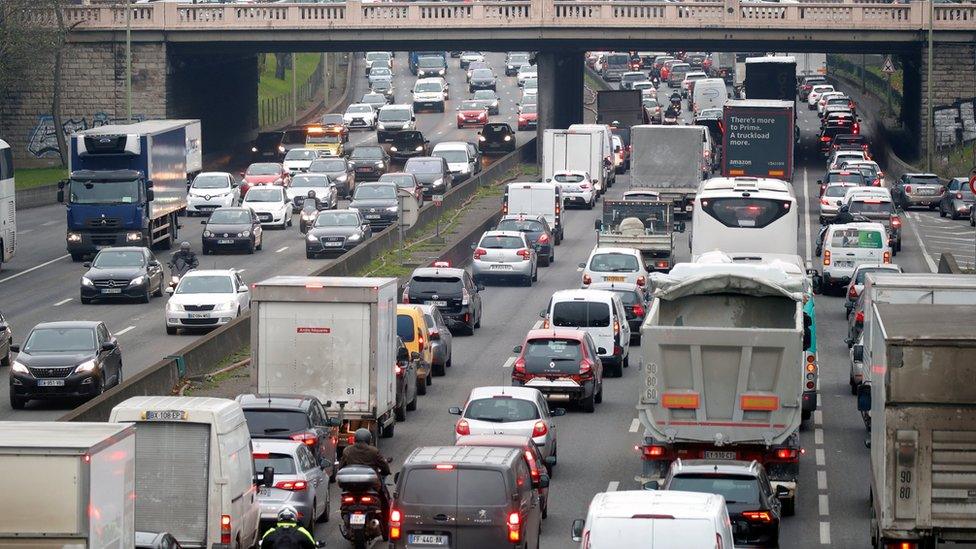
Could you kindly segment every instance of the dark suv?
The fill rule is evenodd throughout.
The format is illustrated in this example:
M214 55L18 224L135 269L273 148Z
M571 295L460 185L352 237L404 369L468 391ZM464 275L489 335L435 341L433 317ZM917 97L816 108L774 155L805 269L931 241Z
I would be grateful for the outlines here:
M317 397L306 395L271 394L241 394L235 399L243 409L251 437L255 439L288 439L302 442L309 447L321 468L329 474L330 482L334 480L336 472L335 466L337 455L336 451L339 422L339 417L330 417L325 407L332 405L328 401L324 407Z
M783 506L772 486L763 466L756 461L704 460L678 460L673 462L662 484L663 489L690 492L713 493L724 496L733 530L734 543L738 545L778 547L779 526Z
M356 147L349 156L349 165L354 173L357 181L374 181L387 172L389 165L390 157L383 147L377 146L366 146L362 145Z
M403 292L403 303L436 305L450 328L459 329L469 335L473 335L475 328L480 327L482 316L482 302L480 291L485 287L475 284L466 270L458 268L442 267L425 267L414 270Z

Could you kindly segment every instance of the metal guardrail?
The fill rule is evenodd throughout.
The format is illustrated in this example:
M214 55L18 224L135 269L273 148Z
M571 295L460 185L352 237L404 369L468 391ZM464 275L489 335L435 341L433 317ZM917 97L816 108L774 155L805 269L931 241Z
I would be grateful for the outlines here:
M745 2L739 0L666 2L650 1L581 0L577 1L535 0L457 2L399 2L365 3L361 0L348 0L343 3L315 4L181 4L165 2L130 7L131 25L134 30L170 31L231 30L287 30L428 29L435 25L455 28L552 28L579 27L588 29L605 27L706 28L716 27L749 29L786 28L829 30L829 25L841 23L847 28L864 28L873 30L923 30L929 27L929 3L924 1L886 4L873 2L804 1L790 4ZM119 5L65 6L65 21L77 32L104 30L116 31L126 24L126 7ZM934 8L934 29L971 31L976 23L976 4L936 4ZM52 20L50 13L38 12L37 18Z

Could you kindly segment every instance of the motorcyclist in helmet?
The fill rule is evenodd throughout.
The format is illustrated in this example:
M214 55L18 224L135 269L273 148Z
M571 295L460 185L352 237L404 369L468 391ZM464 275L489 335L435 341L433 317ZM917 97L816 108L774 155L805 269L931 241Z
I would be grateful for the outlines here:
M303 212L312 212L321 209L321 206L319 201L314 190L309 190L307 194L306 198L303 204Z
M672 118L677 119L680 114L680 109L673 104L666 109L664 117L667 118Z
M674 91L670 96L670 100L671 104L676 106L680 108L682 96L681 95L678 91Z
M373 468L383 479L390 474L389 464L376 447L372 445L372 434L369 429L361 428L354 433L354 444L345 448L339 462L339 469L351 465L361 465ZM389 509L389 499L385 482L381 482L383 486L381 494L384 513Z
M277 523L264 534L261 540L261 549L313 549L318 545L311 533L297 522L298 518L296 510L289 505L280 510L277 516Z
M174 276L182 276L187 272L198 267L199 263L198 259L187 241L183 241L180 245L180 249L173 255L169 263L170 268Z

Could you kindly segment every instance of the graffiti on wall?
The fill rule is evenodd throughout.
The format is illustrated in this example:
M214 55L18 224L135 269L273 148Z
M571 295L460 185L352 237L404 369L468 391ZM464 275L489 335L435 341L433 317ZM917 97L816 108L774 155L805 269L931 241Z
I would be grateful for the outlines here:
M952 105L935 107L933 112L936 146L941 148L954 146L971 142L976 140L976 97L971 99L959 101Z
M36 158L55 158L59 157L56 129L52 116L46 114L38 116L38 122L31 132L27 142L27 149L29 154ZM126 119L112 116L100 111L89 118L81 117L69 117L63 120L61 130L66 136L78 131L113 124L126 123ZM134 115L133 120L138 121L145 120L145 115Z

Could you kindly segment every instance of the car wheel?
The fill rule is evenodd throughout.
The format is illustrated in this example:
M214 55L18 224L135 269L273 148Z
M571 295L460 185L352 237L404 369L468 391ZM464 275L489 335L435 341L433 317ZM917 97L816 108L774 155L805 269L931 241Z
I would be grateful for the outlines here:
M406 419L407 403L405 402L400 405L394 409L395 415L395 419L398 421L405 421Z
M595 394L594 398L594 402L600 404L598 403L602 403L603 399L603 391L602 380L599 386L599 391Z
M447 368L451 368L452 366L452 360L449 358L446 363L445 365Z
M164 282L162 277L161 276L157 290L153 293L154 297L162 297L164 293Z
M151 294L148 287L147 287L143 295L140 299L141 303L149 303L151 299Z
M80 300L82 304L91 304L92 302L92 298L87 298L82 296L81 298L80 296Z
M315 258L315 256L313 253L306 251L306 259L311 260Z
M418 400L417 396L415 393L413 400L410 402L406 404L406 410L409 411L415 411L417 410Z
M29 399L15 395L11 390L10 397L10 404L12 409L19 410L23 410L29 400Z
M250 254L254 254L255 252L256 246L253 240L248 245L247 253Z
M954 211L951 215L950 218L953 220L958 220L959 218L958 213Z
M539 281L538 280L538 268L536 268L533 273L531 280L531 282Z
M942 207L940 203L939 209L939 213L940 217L944 218L947 214L943 207Z
M795 495L794 497L786 500L783 500L781 510L783 516L791 516L795 515Z
M425 380L418 378L416 383L417 389L417 394L422 396L427 394L427 384Z
M4 358L0 359L0 366L9 366L11 362L11 358L10 356L11 352L9 349L9 345L13 342L9 341L8 342L8 349Z
M432 375L440 377L445 376L446 374L445 364L441 364L433 363L431 371Z
M481 314L479 311L479 314L475 322L474 327L475 328L480 328L481 326ZM473 334L473 329L472 331L472 336Z
M595 410L595 396L596 395L592 394L585 398L580 401L580 405L583 412L588 413L593 413Z
M544 267L548 267L550 265L551 261L551 256L547 256L541 260L540 265L540 266Z
M976 218L975 218L971 216L970 219L970 225L972 226L976 226Z
M380 434L381 438L391 438L394 436L395 428L395 422L391 422L388 426L382 428Z
M258 250L262 250L263 248L263 234L259 242L257 242L255 249Z
M113 388L118 386L122 384L123 379L123 368L121 364L120 363L119 368Z
M169 335L177 335L179 330L175 327L167 326L166 329L166 333Z

